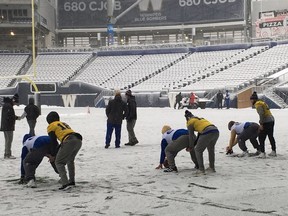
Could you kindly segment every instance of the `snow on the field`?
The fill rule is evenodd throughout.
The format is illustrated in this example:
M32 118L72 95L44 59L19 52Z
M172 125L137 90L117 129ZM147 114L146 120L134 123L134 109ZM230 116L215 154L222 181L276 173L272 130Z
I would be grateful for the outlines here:
M176 110L169 108L138 108L138 120L135 127L136 135L140 143L132 147L123 146L127 141L126 121L122 126L121 149L114 149L114 136L109 149L104 149L106 126L105 110L98 108L86 108L66 108L48 107L42 106L42 114L38 120L36 131L37 135L46 135L46 114L53 110L59 112L62 121L66 122L76 131L82 134L84 138L82 147L76 159L76 187L68 191L59 191L58 177L51 167L46 157L37 169L38 188L33 189L18 185L17 181L20 176L20 154L22 145L21 141L23 136L28 130L26 119L17 122L12 147L13 155L17 156L17 160L4 160L4 134L0 135L0 167L0 216L14 216L18 215L77 216L103 215L114 216L150 216L167 215L228 216L249 215L253 216L278 215L288 215L288 156L287 109L277 110L271 110L276 119L275 136L278 153L278 158L259 159L254 157L245 158L227 157L224 152L229 139L227 124L230 120L241 121L253 121L258 122L258 115L252 108L223 110L213 109L204 109L190 110L196 115L207 118L220 128L220 136L216 146L216 173L200 177L193 176L193 166L189 154L184 150L178 154L176 161L179 173L165 173L161 170L155 169L159 162L161 134L161 129L164 124L168 124L174 128L185 128L184 110ZM16 114L22 114L23 106L15 107ZM266 153L270 152L270 144L266 139ZM254 152L252 145L248 142L248 149ZM233 150L240 153L240 149L237 145ZM207 154L205 151L205 164L208 165Z

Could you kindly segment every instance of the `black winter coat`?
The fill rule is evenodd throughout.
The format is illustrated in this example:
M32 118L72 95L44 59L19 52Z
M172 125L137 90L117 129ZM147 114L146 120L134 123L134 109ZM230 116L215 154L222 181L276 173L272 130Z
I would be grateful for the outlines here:
M32 103L30 103L24 108L24 112L25 111L27 115L26 116L27 120L36 120L40 114L40 111L38 107Z
M13 104L11 99L7 97L5 97L4 100L4 104L2 108L1 122L1 126L0 130L3 131L14 131L15 129L15 122L18 117L15 114L14 107L13 109Z
M107 122L113 124L122 124L122 120L127 117L127 106L125 102L122 99L121 95L116 95L114 99L109 101L107 106L106 109L106 116L108 117Z
M218 101L224 100L223 99L223 95L220 91L219 94L218 92L216 96Z
M181 102L182 98L183 98L181 94L182 93L180 93L176 95L176 102Z
M129 96L127 100L128 111L126 119L127 119L127 121L133 120L137 120L137 105L135 100L135 96L131 95L133 96Z

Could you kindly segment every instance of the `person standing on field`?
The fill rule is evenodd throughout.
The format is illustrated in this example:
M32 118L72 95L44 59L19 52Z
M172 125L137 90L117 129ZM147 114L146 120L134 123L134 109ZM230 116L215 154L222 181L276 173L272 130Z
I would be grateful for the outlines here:
M215 145L219 137L219 131L217 127L206 119L197 117L187 110L185 111L185 115L187 126L187 127L189 134L189 146L186 151L190 151L194 148L199 168L195 173L197 175L205 175L206 171L211 173L216 172L215 169ZM207 147L208 153L209 162L209 166L205 171L204 165L203 152L204 152ZM195 132L198 132L197 139L195 133Z
M174 108L175 110L178 103L178 109L180 109L181 105L182 97L183 99L181 92L179 92L176 96L175 101Z
M123 119L125 119L127 115L127 107L126 103L122 100L121 93L119 90L116 90L114 99L110 100L105 110L107 118L107 126L105 142L105 147L107 150L110 146L111 138L112 138L112 134L115 128L115 148L120 148L121 136L122 123Z
M134 94L133 96L131 90L127 90L125 94L125 95L127 99L127 114L126 119L127 125L128 137L129 141L125 145L129 146L133 146L137 144L138 142L138 141L135 135L134 128L136 123L137 117L137 106L135 98Z
M13 138L15 127L16 120L20 120L20 117L15 115L15 112L13 106L19 103L19 96L20 95L16 94L11 98L7 97L4 97L4 104L2 108L1 125L1 126L0 130L4 132L5 144L4 159L16 159L16 157L12 155L11 147L12 147Z
M223 94L222 94L221 90L219 90L216 96L217 100L217 107L218 109L222 109Z
M265 142L267 135L270 142L272 150L268 155L273 157L277 156L276 151L276 143L274 137L274 126L275 122L274 117L271 112L269 106L263 101L258 99L258 96L256 92L253 92L253 93L250 98L251 104L255 107L257 112L259 116L260 132L258 136L259 141L260 145L260 150L261 152L259 156L260 158L264 158L266 157L265 150Z
M224 98L226 109L229 109L230 107L230 95L228 90L226 90L225 98Z
M39 117L40 113L40 109L34 103L34 98L29 98L29 104L24 108L24 112L21 117L21 119L25 118L26 117L28 125L29 125L29 133L31 136L35 136L35 128L37 120L35 120Z
M82 136L78 133L71 129L71 127L67 123L60 121L59 113L52 111L47 115L46 119L48 123L47 132L51 140L49 160L52 164L55 160L56 167L59 173L61 186L58 190L65 190L75 186L75 165L74 160L82 145ZM67 164L69 179L67 178L66 169L65 167ZM58 143L58 139L60 142L60 147L57 153Z

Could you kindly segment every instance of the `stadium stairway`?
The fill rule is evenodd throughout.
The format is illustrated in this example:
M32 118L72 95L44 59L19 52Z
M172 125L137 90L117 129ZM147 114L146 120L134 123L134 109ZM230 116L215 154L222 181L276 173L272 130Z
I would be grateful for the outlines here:
M256 50L252 53L248 52L244 57L243 54L247 50L238 53L234 55L230 56L230 58L223 59L223 61L221 61L204 69L203 69L201 73L199 73L200 75L194 78L193 81L185 82L181 82L183 83L179 84L181 81L177 81L178 85L179 86L174 87L174 89L180 89L183 87L191 85L204 79L207 77L213 76L223 71L233 67L254 57L270 49L267 45L265 48L261 48L260 50ZM248 84L243 85L245 88ZM213 69L216 65L218 67L214 69ZM249 83L250 85L253 83Z
M130 67L134 64L138 62L137 61L143 57L143 55L133 61L128 65L123 68L119 71L118 71L109 77L104 81L103 82L102 84L104 84L110 80L117 76L121 76L122 75L121 73L125 70ZM126 87L122 87L121 90L130 88L135 85L133 84L129 85L131 86Z
M263 91L265 92L263 92L267 98L268 98L278 105L281 108L288 108L288 106L282 98L276 94L273 90L273 88L269 88L267 89Z
M166 65L153 72L149 74L144 77L143 77L127 86L125 86L121 89L129 89L136 86L161 73L167 69L178 63L186 58L192 54L192 52L187 52L189 53L186 53L179 58L175 60L172 62L170 62Z
M17 75L25 75L31 66L32 64L32 55L29 55L25 62L24 62L22 66L16 74ZM11 80L7 86L8 87L12 87L16 85L18 83L18 79L15 78Z
M86 68L98 57L95 55L91 55L93 56L90 56L84 64L78 69L71 75L65 80L61 83L60 82L60 86L65 86L68 82L72 81L81 73L86 69L84 68Z

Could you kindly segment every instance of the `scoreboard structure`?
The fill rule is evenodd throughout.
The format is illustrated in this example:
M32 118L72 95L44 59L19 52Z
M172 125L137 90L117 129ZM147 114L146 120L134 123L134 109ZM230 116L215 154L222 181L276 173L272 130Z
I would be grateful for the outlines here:
M136 7L131 10L116 23L119 28L132 27L167 26L193 24L212 23L236 21L244 21L245 15L245 0L143 0ZM106 0L58 0L58 28L62 29L89 28L105 28L107 25L107 4ZM115 0L114 15L116 16L120 14L135 2L135 0Z

